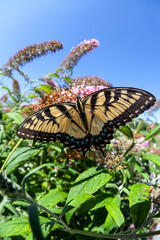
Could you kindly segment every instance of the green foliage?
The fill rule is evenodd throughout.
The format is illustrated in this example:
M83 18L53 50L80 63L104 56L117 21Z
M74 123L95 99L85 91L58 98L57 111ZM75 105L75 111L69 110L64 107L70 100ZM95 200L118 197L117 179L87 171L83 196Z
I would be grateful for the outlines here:
M136 184L131 187L129 198L129 202L130 212L133 222L136 227L139 227L145 220L149 212L151 204L150 199L145 196L149 196L149 192L145 191L146 190L150 191L148 190L151 188L147 185L140 183L138 184Z
M115 134L115 138L107 147L105 159L99 151L93 151L84 157L68 149L64 149L63 145L58 142L54 143L32 143L32 141L25 140L21 141L16 136L16 131L19 125L24 119L20 114L23 107L34 101L34 97L44 98L46 94L54 91L54 87L44 81L53 79L57 83L64 83L68 86L71 82L71 73L65 76L65 69L59 69L54 73L47 74L42 85L37 81L29 81L32 91L15 95L14 91L4 86L3 89L7 91L8 100L0 105L0 156L1 170L6 177L11 180L4 179L0 184L1 193L0 204L0 239L15 239L19 240L23 239L32 240L34 235L36 239L101 239L105 238L112 239L126 239L143 238L147 237L146 230L151 224L155 217L160 218L159 190L156 181L159 176L160 156L160 152L157 143L160 142L160 125L155 125L154 128L149 130L149 125L147 121L139 119L126 126L121 127ZM137 134L143 135L141 140L137 141ZM9 185L8 180L13 184ZM59 75L63 72L64 76ZM153 204L151 209L151 200Z

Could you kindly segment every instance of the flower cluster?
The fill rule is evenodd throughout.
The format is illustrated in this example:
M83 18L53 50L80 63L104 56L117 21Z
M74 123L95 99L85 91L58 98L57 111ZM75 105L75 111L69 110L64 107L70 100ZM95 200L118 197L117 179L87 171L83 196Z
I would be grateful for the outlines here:
M13 94L15 95L19 95L20 93L20 89L19 82L15 79L13 79L12 84Z
M82 56L91 51L95 48L97 48L99 47L99 43L96 39L92 39L90 40L86 40L81 43L76 47L71 50L71 51L61 63L59 68L63 70L58 71L58 75L63 75L64 77L72 75L71 74L71 72L74 66L75 66ZM67 70L69 70L69 73L67 73Z
M57 41L46 41L44 42L39 44L35 44L28 46L21 50L19 52L9 59L9 60L4 66L3 71L4 75L8 75L8 76L12 75L12 70L15 69L17 70L19 66L22 66L28 62L32 61L36 58L47 54L50 52L56 52L57 50L61 50L63 47L62 43L61 43Z
M8 93L5 94L1 96L3 97L0 98L0 102L3 103L7 101L8 97Z
M38 100L38 104L30 105L29 105L24 113L25 115L29 115L34 112L39 110L47 106L58 103L66 102L70 102L75 103L76 101L76 97L79 96L83 98L92 93L96 91L108 87L102 86L104 85L101 85L97 86L86 86L84 89L84 86L72 87L69 89L61 89L59 88L54 90L51 94L47 94L41 98L35 100Z
M108 87L112 87L112 85L108 82L107 82L102 78L95 76L86 76L82 77L78 77L74 78L74 79L71 84L72 87L74 87L78 85L79 87L79 85L88 86L95 86L102 85Z
M143 148L143 147L145 148L145 147L149 147L149 140L146 140L146 141L143 140L146 138L143 136L137 139L137 142L139 147L142 147ZM144 142L143 141L144 141ZM142 142L142 143L141 143Z

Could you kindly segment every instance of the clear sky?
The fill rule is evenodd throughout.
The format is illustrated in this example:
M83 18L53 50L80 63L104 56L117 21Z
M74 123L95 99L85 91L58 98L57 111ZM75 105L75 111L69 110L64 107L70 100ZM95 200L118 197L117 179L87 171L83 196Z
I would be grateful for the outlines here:
M73 76L96 75L103 78L115 86L124 86L141 88L151 92L156 98L160 98L160 0L78 0L13 0L15 1L7 0L4 1L0 0L0 7L1 11L0 16L0 66L7 62L9 57L13 55L19 50L33 43L39 43L48 40L60 40L64 45L64 49L52 55L51 54L27 64L22 68L32 79L36 79L56 70L60 63L69 52L71 48L77 46L80 42L94 38L100 42L100 47L94 50L82 58L74 69ZM4 81L6 86L10 86L11 82L7 77ZM23 89L23 82L21 82L22 87Z

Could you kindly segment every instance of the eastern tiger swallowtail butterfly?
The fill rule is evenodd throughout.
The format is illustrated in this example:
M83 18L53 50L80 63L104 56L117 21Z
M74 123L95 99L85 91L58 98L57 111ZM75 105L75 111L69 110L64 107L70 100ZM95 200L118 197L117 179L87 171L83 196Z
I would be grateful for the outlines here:
M82 151L84 154L89 150L92 145L103 153L102 148L109 144L111 139L113 138L113 129L126 124L152 106L156 100L154 96L148 92L140 89L124 87L103 89L95 92L82 99L78 96L76 99L76 103L59 103L48 106L36 112L27 118L19 127L17 131L17 136L21 138L28 139L44 141L55 141L59 140L64 146L78 151Z

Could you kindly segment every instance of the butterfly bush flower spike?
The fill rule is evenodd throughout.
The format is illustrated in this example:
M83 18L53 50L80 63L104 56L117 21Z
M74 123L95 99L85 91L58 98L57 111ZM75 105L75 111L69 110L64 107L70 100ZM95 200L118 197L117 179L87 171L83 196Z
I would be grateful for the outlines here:
M72 82L71 81L71 85L72 87L81 86L81 85L85 87L86 86L97 86L102 85L100 86L112 87L112 86L108 81L107 83L104 79L97 76L85 76L81 77L78 77L74 78Z
M37 44L30 45L21 50L12 57L9 60L4 66L3 71L4 75L9 76L13 75L12 74L12 70L14 69L18 70L19 67L22 66L28 62L30 62L34 60L35 58L39 58L41 56L47 55L49 52L54 53L58 50L61 50L63 47L62 43L61 43L58 41L47 41Z
M70 76L72 71L74 67L80 59L81 57L94 49L99 47L99 41L95 40L97 39L92 39L90 40L85 40L76 47L72 49L70 53L67 56L62 62L59 67L59 68L63 70L58 71L58 75L62 75L64 77ZM67 72L68 71L70 72Z

